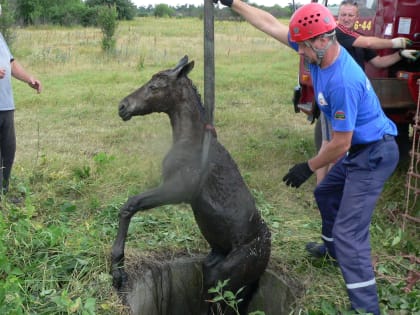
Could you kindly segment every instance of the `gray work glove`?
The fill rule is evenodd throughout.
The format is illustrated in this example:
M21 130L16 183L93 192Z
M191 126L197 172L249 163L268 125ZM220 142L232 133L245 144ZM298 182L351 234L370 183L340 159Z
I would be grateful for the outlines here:
M283 177L283 181L286 185L297 188L301 186L313 173L313 172L310 168L307 162L303 162L305 163L301 163L297 164L291 168L287 174Z
M410 39L403 37L399 37L391 39L392 44L392 48L398 49L404 49L412 45L412 41Z
M410 60L415 61L420 57L420 51L416 50L406 49L398 51L401 58L405 58Z
M231 7L231 6L233 2L233 0L220 0L220 2L222 4L226 6ZM213 1L216 5L219 1L219 0L213 0Z

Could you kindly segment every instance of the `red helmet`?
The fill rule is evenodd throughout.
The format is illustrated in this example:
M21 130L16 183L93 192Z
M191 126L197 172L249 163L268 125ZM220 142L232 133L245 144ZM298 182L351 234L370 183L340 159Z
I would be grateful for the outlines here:
M311 3L303 6L296 10L294 14L292 15L289 26L289 30L292 41L297 42L301 42L315 37L319 35L333 31L336 27L336 23L333 16L327 7L318 3Z

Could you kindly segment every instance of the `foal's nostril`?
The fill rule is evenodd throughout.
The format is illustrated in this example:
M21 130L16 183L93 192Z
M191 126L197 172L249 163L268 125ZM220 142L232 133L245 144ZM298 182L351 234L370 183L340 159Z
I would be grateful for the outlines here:
M121 102L118 107L119 111L126 109L125 108L125 103L123 102Z
M128 110L128 106L127 102L123 101L121 101L118 107L118 113L121 118L125 121L129 120L131 117L131 116Z

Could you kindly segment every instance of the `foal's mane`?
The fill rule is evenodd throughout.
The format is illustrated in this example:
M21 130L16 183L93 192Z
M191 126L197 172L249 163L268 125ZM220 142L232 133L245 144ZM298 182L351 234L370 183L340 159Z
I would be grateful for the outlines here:
M182 77L185 78L188 85L189 84L192 88L194 93L193 93L196 99L195 100L199 110L201 119L204 123L205 121L206 110L202 102L201 95L198 91L197 87L194 84L190 78L186 75Z
M203 121L205 120L206 109L205 108L202 102L200 93L198 91L197 87L195 86L190 78L186 76L186 78L192 87L194 92L195 92L194 95L196 96L199 112L200 110L200 116Z

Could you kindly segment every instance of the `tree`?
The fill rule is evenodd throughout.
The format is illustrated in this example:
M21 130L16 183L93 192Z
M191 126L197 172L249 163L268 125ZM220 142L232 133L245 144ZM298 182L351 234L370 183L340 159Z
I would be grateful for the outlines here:
M15 0L16 4L16 19L25 25L28 25L40 23L49 23L65 25L77 24L81 22L86 7L82 0Z
M67 25L80 24L85 10L86 12L87 8L80 0L40 0L42 7L41 17L44 23L49 23L63 25Z
M114 6L115 6L117 11L118 15L117 14L119 20L131 20L135 17L137 8L136 7L130 0L86 0L85 3L88 7L103 6L105 5L109 7Z
M142 6L138 8L138 11L137 16L144 17L153 15L154 9L155 8L151 5L148 5L148 7L142 7Z
M40 9L41 7L38 0L17 0L17 17L22 20L23 24L26 25L34 24L38 19L40 15Z
M8 1L4 1L2 4L2 13L0 17L0 31L7 43L9 47L12 47L14 39L15 39L15 35L12 29L12 26L14 22L13 15L13 11L12 13L11 8Z
M175 10L171 8L166 4L159 4L155 6L154 16L157 17L170 17L174 15L175 14Z

